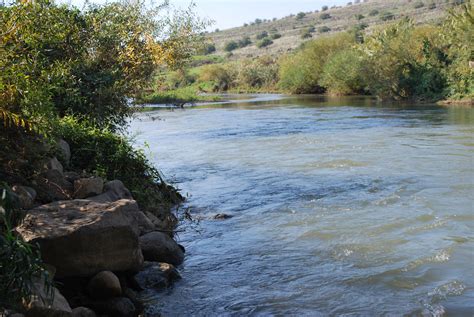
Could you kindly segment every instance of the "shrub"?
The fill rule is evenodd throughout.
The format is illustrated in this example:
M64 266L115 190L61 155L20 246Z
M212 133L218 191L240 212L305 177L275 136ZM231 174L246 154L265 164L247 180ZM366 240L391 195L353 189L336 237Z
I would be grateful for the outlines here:
M402 20L383 29L378 30L365 40L363 47L365 54L364 69L363 73L367 75L365 81L373 94L383 98L399 99L408 98L437 98L442 94L446 85L446 81L442 73L442 62L437 48L435 35L438 31L432 27L423 27L415 28L413 22L409 20Z
M365 18L365 16L361 14L356 14L355 17L357 20L361 20Z
M297 21L298 20L302 20L306 15L307 14L303 12L299 12L296 16Z
M312 33L310 32L307 31L309 30L306 30L302 32L301 37L303 39L313 38L312 37Z
M266 31L262 31L262 32L257 34L256 37L257 40L260 40L265 38L268 37L268 32Z
M241 63L238 68L239 70L238 78L237 79L239 87L250 89L255 88L259 89L265 87L270 89L275 86L278 80L278 66L275 60L269 57L262 57L252 60L246 60Z
M434 2L431 2L428 7L430 10L436 9L437 6L436 5Z
M380 19L383 21L386 21L393 20L395 16L394 15L393 13L389 12L385 12L380 15Z
M324 6L323 5L321 9L322 11L326 11L330 8L326 5L325 5Z
M417 1L416 3L415 1L414 8L416 9L424 7L424 3L421 1Z
M46 303L50 303L53 298L52 290L52 286L48 272L45 268L40 255L38 247L25 242L18 236L13 233L13 229L22 219L20 212L13 198L11 191L6 184L0 184L0 307L7 309L21 310L23 306L23 300L31 295L35 280L42 278L45 284L43 285L47 298L42 298Z
M225 44L224 49L226 52L230 52L238 48L239 48L239 44L238 43L234 41L230 41Z
M273 44L273 42L270 38L266 37L267 38L264 38L257 43L257 47L259 48L263 48L269 46Z
M324 20L332 18L330 17L332 16L328 13L323 13L320 15L320 19Z
M211 65L207 65L203 67L199 75L198 81L203 82L212 82L214 92L215 91L224 91L230 88L233 80L233 76L229 72L228 68L218 64Z
M369 12L369 16L375 16L379 14L379 10L375 9L374 9Z
M364 87L362 75L362 63L363 61L360 57L360 53L353 49L347 49L336 53L330 57L328 61L323 68L323 74L320 82L323 87L327 89L330 94L341 95L353 94L362 92Z
M252 42L250 38L250 37L246 36L248 37L245 37L238 41L238 47L243 48L248 46L252 44Z
M297 52L281 58L279 62L280 67L279 74L280 79L279 86L284 90L294 93L318 93L324 91L324 87L321 86L320 81L324 66L329 57L355 43L353 36L348 33L341 33L330 37L326 37L311 41L306 42L305 46Z
M107 180L120 179L130 191L141 207L149 211L160 211L160 205L167 206L179 202L178 194L171 191L158 170L148 160L143 150L135 149L132 144L132 140L120 135L114 134L109 130L96 128L71 116L66 116L59 121L56 134L68 142L71 147L71 160L70 169L80 173L84 171L102 177Z
M331 31L331 28L330 28L326 26L323 26L318 28L319 33L326 33Z
M208 55L213 53L216 52L216 47L214 43L205 43L199 52L200 54L204 55Z
M278 39L282 37L282 35L278 33L275 33L273 34L269 37L273 40L274 40Z

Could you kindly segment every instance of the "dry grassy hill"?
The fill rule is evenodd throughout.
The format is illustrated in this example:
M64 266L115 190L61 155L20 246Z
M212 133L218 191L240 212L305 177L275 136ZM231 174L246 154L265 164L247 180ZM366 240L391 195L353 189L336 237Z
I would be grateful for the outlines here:
M324 35L351 29L360 24L365 24L369 29L389 21L383 18L388 14L392 14L392 19L398 19L402 17L410 17L418 23L436 22L441 20L446 14L448 9L460 1L446 0L396 0L392 1L382 0L368 0L340 7L332 7L325 11L306 12L304 17L293 14L284 18L258 23L253 22L245 26L209 33L208 35L215 44L218 55L226 55L224 48L229 41L238 41L247 36L251 38L252 44L246 47L234 49L232 59L236 59L266 55L278 55L292 50L300 46L304 41ZM256 35L265 31L270 34L275 33L281 34L281 38L275 39L272 45L258 49ZM302 34L311 27L315 28L310 38L303 39ZM322 14L330 14L329 18L323 19ZM326 27L325 31L321 27Z

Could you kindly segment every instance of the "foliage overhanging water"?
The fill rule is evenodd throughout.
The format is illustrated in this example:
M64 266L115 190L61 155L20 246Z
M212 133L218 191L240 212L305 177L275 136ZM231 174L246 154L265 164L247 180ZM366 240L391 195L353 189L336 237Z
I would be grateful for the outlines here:
M472 316L474 309L474 209L473 205L474 177L474 110L470 108L446 108L434 106L393 106L378 104L367 98L328 99L321 97L287 98L264 96L255 100L172 111L157 111L141 116L132 123L132 131L141 133L137 140L149 143L152 155L166 176L191 195L186 206L194 217L202 219L196 230L189 229L179 235L180 242L187 248L187 258L181 269L183 277L172 289L149 296L154 308L165 316L266 315L312 316L339 315L363 316L372 315L425 315ZM232 214L234 218L224 221L211 220L216 213Z

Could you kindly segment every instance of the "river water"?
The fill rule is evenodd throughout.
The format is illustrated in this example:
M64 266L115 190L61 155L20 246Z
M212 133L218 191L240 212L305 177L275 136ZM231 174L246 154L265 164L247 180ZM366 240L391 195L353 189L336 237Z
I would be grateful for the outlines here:
M148 297L152 304L149 312L159 311L166 316L474 316L474 109L431 106L406 106L379 104L367 98L282 97L273 95L263 95L251 100L252 96L243 96L240 101L171 111L161 110L142 115L132 122L132 132L138 132L138 144L147 142L150 156L167 178L190 196L184 207L196 219L194 223L183 223L178 238L187 250L185 263L179 268L183 277L172 289ZM235 216L227 220L212 220L218 212Z

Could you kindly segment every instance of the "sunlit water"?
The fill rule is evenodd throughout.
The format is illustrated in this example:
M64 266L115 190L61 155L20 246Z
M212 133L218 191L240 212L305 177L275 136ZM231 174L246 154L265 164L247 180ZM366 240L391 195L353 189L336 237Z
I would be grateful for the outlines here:
M474 316L474 310L474 110L470 108L448 108L433 106L398 106L378 104L367 99L282 98L264 95L260 101L197 107L183 110L159 110L138 118L132 124L132 132L139 132L138 142L148 142L152 158L167 177L190 196L185 206L200 223L193 226L184 224L178 238L187 250L185 263L180 268L183 278L171 289L147 298L153 303L148 312L160 311L166 316L404 316ZM233 215L232 219L221 221L211 219L217 212Z

